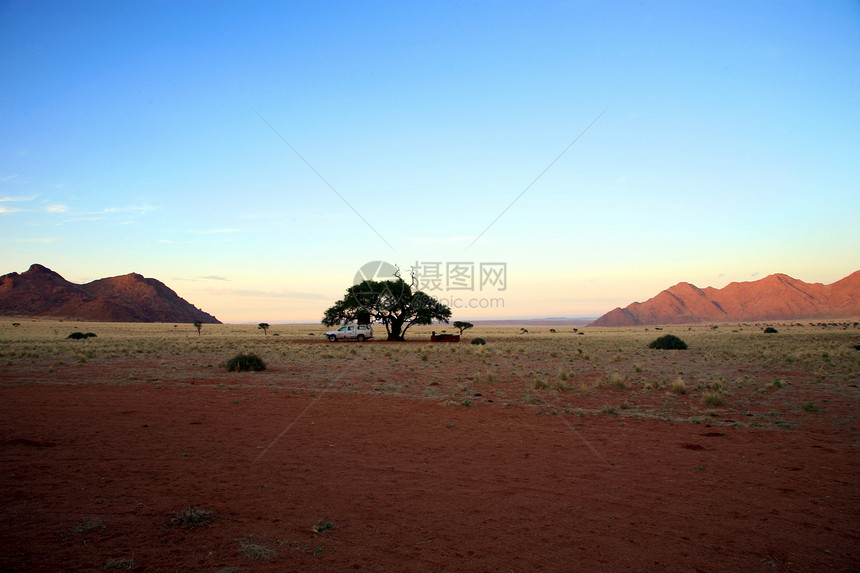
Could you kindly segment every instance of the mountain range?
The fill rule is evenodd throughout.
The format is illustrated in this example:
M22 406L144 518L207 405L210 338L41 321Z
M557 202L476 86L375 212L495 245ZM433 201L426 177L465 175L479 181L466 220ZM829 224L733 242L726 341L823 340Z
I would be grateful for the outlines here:
M15 272L0 276L0 315L44 317L91 321L132 322L195 322L221 324L215 317L193 306L160 281L134 273L101 279L84 284L71 283L55 272L39 264L34 264L25 272L20 274Z
M616 308L592 322L590 326L625 326L771 320L824 319L860 317L860 270L832 284L806 283L784 274L773 274L756 281L731 283L720 289L710 287L700 288L686 282L678 283L644 302L635 302L624 308Z

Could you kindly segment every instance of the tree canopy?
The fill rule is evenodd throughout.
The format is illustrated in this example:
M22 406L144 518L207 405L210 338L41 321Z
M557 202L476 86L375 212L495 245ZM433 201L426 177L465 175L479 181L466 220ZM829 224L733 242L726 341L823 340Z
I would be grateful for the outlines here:
M384 325L387 333L387 341L402 341L408 329L413 325L429 325L435 320L441 322L448 323L452 310L432 296L414 288L400 277L396 279L379 281L365 280L348 288L343 298L325 311L322 324L330 327L353 321L362 321L366 319L368 323L378 322Z

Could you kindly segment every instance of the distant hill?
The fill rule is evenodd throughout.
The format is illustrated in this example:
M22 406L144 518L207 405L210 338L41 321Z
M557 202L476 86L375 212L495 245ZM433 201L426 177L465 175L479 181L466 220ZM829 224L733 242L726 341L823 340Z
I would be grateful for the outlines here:
M195 322L221 324L215 317L195 307L180 297L171 289L156 279L146 278L136 273L101 279L85 284L71 283L55 272L39 264L33 264L26 272L19 274L14 272L0 277L0 315L46 317L76 320L122 322Z
M739 321L817 319L860 317L860 270L830 285L804 283L785 274L774 274L756 281L731 283L721 289L709 287L701 289L689 283L681 282L663 291L654 297L642 303L635 302L624 308L616 308L593 322L590 326L625 326Z

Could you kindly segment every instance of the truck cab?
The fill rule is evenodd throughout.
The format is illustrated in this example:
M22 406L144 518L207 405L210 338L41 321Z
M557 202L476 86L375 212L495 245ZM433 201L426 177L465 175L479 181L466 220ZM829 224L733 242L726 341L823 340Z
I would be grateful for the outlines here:
M354 324L352 325L345 325L335 330L332 330L325 333L326 338L331 342L336 342L339 340L356 340L360 342L373 338L373 331L371 325L365 324Z

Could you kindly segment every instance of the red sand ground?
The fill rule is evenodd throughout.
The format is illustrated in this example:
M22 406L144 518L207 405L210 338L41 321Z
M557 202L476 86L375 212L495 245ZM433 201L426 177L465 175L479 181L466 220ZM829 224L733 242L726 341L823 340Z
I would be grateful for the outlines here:
M638 570L699 571L858 571L858 446L846 438L848 430L823 426L772 430L599 416L549 415L526 405L479 402L468 408L447 406L425 399L274 388L252 383L244 386L156 386L144 382L121 385L79 383L0 386L0 500L0 568L4 571L84 571L123 567L144 571L344 571L615 571ZM171 517L190 506L213 510L216 519L206 527L189 528L171 524ZM272 550L268 560L247 556L238 540L247 538ZM318 534L311 529L322 520L333 527ZM90 522L104 525L80 532Z

